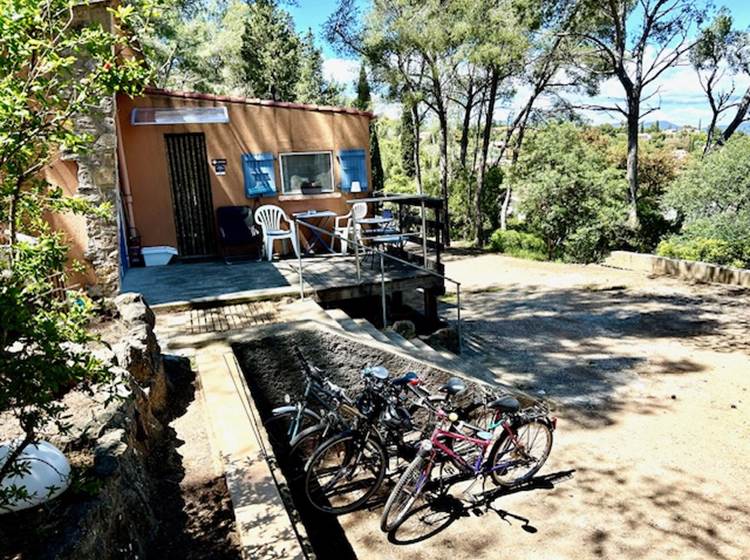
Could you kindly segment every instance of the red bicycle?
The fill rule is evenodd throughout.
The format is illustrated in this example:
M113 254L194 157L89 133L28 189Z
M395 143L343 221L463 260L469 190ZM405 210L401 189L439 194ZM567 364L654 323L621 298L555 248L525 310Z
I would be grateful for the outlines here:
M550 418L548 408L542 403L521 410L519 402L515 398L505 395L488 402L486 406L493 411L493 417L488 430L459 420L457 413L438 412L442 422L434 429L430 439L421 442L418 454L406 469L396 484L387 501L381 519L381 529L387 533L402 523L426 489L442 485L443 477L432 478L434 467L450 463L462 473L476 479L489 477L499 486L512 486L527 481L536 474L548 458L553 442L553 432L556 427L556 418Z

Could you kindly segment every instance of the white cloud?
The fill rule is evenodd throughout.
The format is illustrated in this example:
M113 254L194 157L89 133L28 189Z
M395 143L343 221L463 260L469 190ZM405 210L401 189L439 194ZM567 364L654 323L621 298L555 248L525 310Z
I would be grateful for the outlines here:
M356 80L359 73L360 63L355 60L339 58L325 58L323 62L323 72L326 79L333 80L345 86L347 90L353 89L353 84Z

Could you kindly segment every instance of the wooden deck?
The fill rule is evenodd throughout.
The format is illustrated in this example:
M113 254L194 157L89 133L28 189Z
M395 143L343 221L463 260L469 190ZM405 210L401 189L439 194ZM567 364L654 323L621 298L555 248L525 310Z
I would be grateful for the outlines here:
M134 268L127 271L122 286L122 292L140 292L152 306L175 309L180 307L197 309L286 297L298 297L300 291L297 259L279 261L243 262L227 264L222 261L187 263L181 263L158 267ZM326 302L379 295L381 284L379 261L369 257L361 260L361 283L357 279L354 256L331 256L306 258L302 260L305 292L319 301ZM386 259L385 272L386 292L403 291L420 288L432 290L442 290L442 279L415 268ZM242 310L236 310L235 314L225 318L211 319L225 322L242 320Z

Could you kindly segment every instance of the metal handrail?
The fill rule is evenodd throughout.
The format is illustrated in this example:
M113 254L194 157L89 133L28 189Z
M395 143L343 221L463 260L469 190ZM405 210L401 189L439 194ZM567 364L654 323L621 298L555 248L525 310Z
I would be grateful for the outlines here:
M293 216L294 223L303 225L310 229L324 234L334 239L343 240L354 245L355 249L355 259L357 270L357 282L362 283L359 262L359 248L379 255L381 279L381 300L383 315L383 325L387 326L385 296L384 257L416 269L454 284L456 288L457 336L460 354L463 348L460 289L461 283L449 277L419 265L394 256L384 251L362 244L357 240L342 236L334 231L330 231ZM300 298L304 299L303 273L302 266L302 254L299 250L298 257L298 264L300 283Z

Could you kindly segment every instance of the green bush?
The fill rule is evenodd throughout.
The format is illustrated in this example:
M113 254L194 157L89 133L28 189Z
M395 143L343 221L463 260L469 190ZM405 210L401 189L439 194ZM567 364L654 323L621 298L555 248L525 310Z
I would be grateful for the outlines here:
M691 237L682 235L670 237L659 244L655 252L660 256L688 260L705 262L742 268L750 267L750 246L718 239L701 237Z
M568 123L550 125L537 129L527 137L524 149L513 172L512 178L519 199L518 210L524 216L527 230L544 240L544 250L549 259L563 258L570 261L589 262L599 260L618 240L627 218L626 192L624 174L610 165L603 150L587 138L588 132Z
M536 260L546 260L546 246L543 240L539 237L532 234L514 230L502 230L498 229L491 235L490 242L490 248L495 251L522 258L526 258Z

